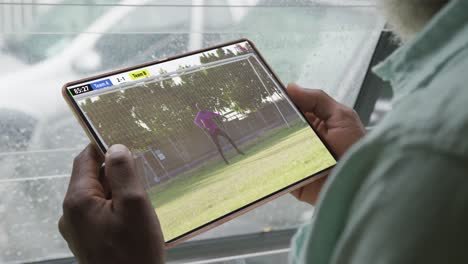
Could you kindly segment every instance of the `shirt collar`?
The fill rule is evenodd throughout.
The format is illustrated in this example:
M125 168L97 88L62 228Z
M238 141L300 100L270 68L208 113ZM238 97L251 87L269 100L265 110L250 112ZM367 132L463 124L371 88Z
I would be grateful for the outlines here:
M468 46L468 1L464 0L451 0L429 23L412 41L401 47L390 56L386 60L374 67L374 72L385 81L390 81L394 91L394 100L397 101L419 88L424 88L423 84L430 80L435 74L439 72L448 61L461 51Z

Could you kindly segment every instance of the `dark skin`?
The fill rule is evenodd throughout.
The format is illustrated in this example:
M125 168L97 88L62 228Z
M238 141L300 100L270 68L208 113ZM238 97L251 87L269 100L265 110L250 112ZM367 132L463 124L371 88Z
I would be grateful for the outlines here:
M129 150L124 145L113 145L104 158L93 146L89 144L75 159L68 189L63 204L63 215L59 221L59 228L60 232L67 242L70 249L81 264L124 264L128 263L151 264L164 263L164 242L159 222L154 210L138 177L137 166ZM99 170L104 160L106 165L105 171Z
M327 94L321 90L308 89L304 89L295 84L290 84L287 88L288 94L293 102L298 106L323 140L328 144L339 160L351 146L365 135L365 129L356 112L352 109L337 102ZM306 202L312 205L316 203L323 185L326 182L327 176L320 179L290 193L299 200Z
M164 241L158 219L142 184L139 179L139 167L128 149L122 145L112 145L104 158L93 146L89 144L75 159L68 189L63 204L63 215L59 221L59 228L60 232L80 264L122 264L126 263L153 264L164 263ZM357 141L364 135L365 131L356 113L351 109L340 104L320 90L305 90L291 83L288 87L288 94L339 158ZM314 204L326 179L322 178L291 193L299 200ZM104 170L100 168L105 160L106 165Z

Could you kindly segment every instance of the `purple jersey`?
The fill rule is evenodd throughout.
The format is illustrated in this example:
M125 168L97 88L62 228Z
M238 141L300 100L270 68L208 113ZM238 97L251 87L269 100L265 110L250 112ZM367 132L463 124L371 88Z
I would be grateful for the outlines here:
M195 118L194 123L201 128L203 128L207 129L210 134L214 134L217 129L219 129L218 125L212 120L215 117L220 117L222 116L218 114L210 111L202 111L198 112Z

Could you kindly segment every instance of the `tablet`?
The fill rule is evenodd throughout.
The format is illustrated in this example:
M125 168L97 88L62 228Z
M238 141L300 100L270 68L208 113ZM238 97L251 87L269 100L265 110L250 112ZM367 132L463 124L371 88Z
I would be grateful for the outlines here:
M287 95L284 87L251 41L242 39L201 50L68 83L63 88L63 95L91 139L104 154L112 144L125 144L140 161L144 173L141 178L160 221L166 245L170 246L216 226L281 195L310 182L325 174L336 162L335 157Z

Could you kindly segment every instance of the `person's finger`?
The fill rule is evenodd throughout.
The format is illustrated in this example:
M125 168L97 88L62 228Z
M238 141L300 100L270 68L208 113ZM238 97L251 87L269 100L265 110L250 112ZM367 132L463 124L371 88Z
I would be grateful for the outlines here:
M323 121L319 123L316 129L321 136L326 136L326 134L328 130L328 129L325 122L324 123Z
M101 166L99 172L99 180L102 186L105 199L111 199L112 195L111 194L111 187L108 179L105 174L105 167L103 166Z
M319 126L322 121L320 119L316 119L313 123L313 126L316 128L320 127Z
M76 256L76 251L73 244L72 237L69 231L68 227L64 218L64 216L61 216L58 223L58 228L60 233L67 243L69 248L72 253Z
M301 111L305 112L309 112L313 113L316 117L324 121L329 119L338 108L340 105L332 98L327 94L321 90L311 89L304 89L299 86L295 84L289 84L287 88L288 94L294 103L298 106Z
M60 233L65 240L68 241L70 237L68 230L66 227L65 221L63 216L61 216L58 223L58 228Z
M311 183L296 190L291 192L292 195L297 199L304 202L314 205L318 199L321 190L323 185L325 184L327 177L323 177Z
M304 113L304 114L310 123L312 124L318 119L314 114L310 112L308 112Z
M142 182L143 187L144 186L144 182L145 181L141 180L146 178L144 161L142 157L143 156L137 156L134 158L136 166L136 171L138 179Z
M327 127L325 122L323 120L319 119L312 113L308 112L309 113L305 113L305 115L316 132L321 136L326 136L327 131Z
M99 177L99 169L103 161L102 155L98 152L94 146L90 144L75 158L73 164L73 168L67 192L67 195L74 192L78 192L82 190L88 190L95 189L98 191L100 190Z
M131 153L127 147L121 144L117 144L111 146L108 150L105 157L105 173L111 187L112 196L112 200L117 202L124 201L139 200L144 199L146 194L139 178L137 174L135 161Z
M298 200L300 200L301 194L303 190L302 186L301 188L295 190L289 193L292 195Z

